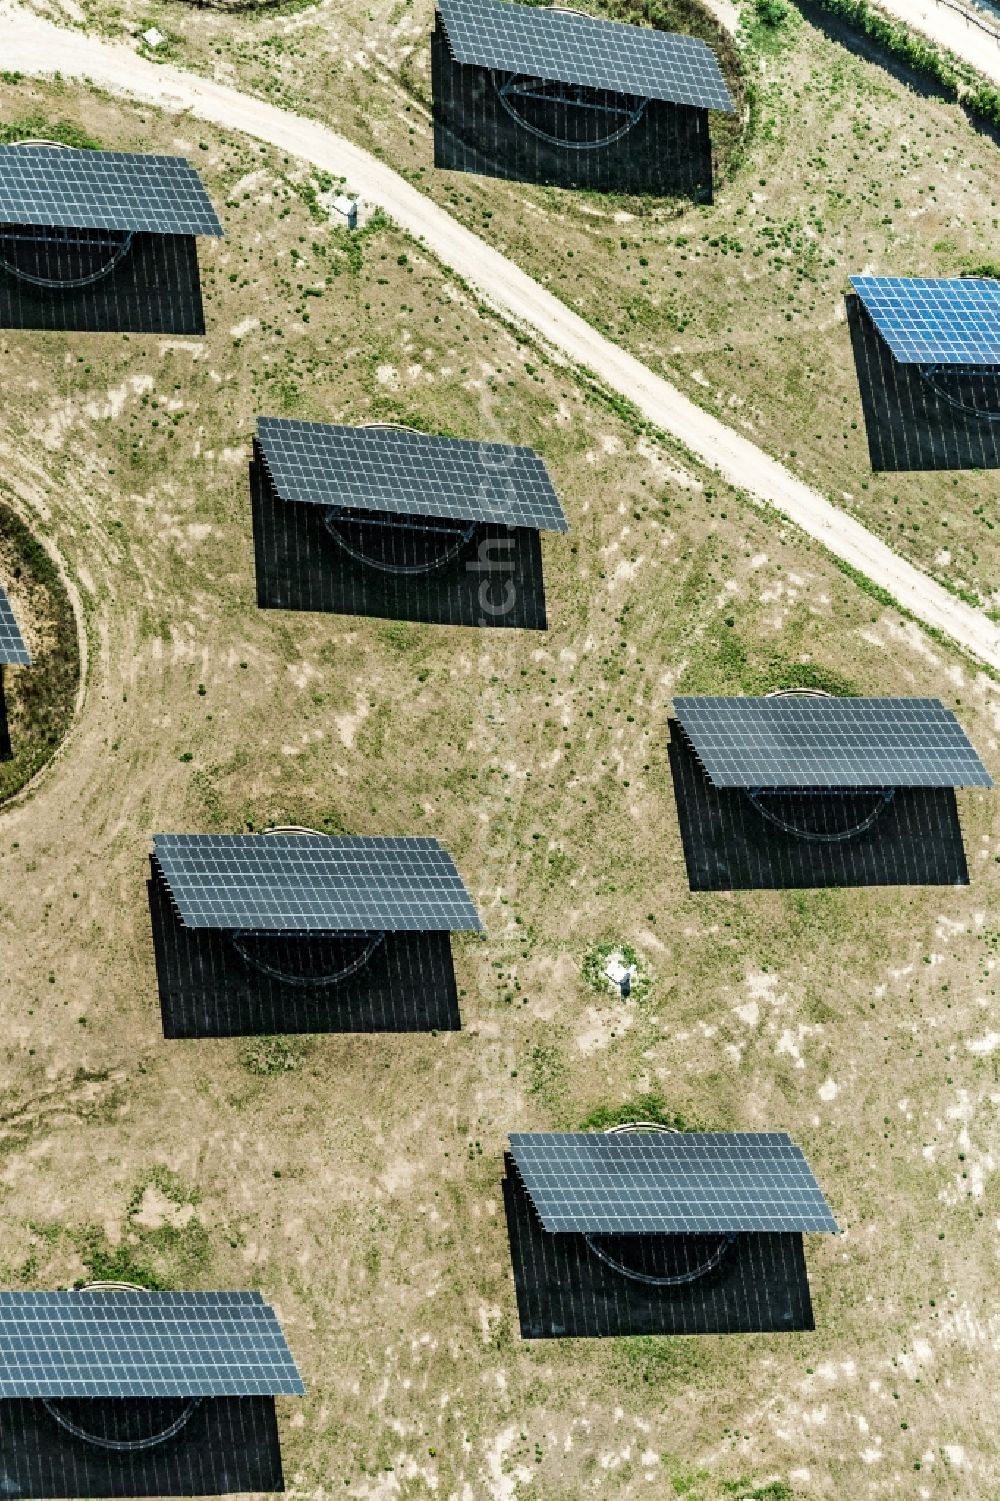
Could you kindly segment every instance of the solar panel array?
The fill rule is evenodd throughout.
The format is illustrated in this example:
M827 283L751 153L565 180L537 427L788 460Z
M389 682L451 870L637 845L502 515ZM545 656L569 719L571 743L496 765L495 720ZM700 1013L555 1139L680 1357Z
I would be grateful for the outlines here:
M271 482L281 500L417 516L454 519L565 532L569 527L542 460L531 448L430 436L383 427L360 428L265 417L258 418L258 440Z
M689 106L733 112L734 106L715 54L701 39L504 0L437 0L451 51L457 62L504 72Z
M0 585L0 665L30 665L31 659L5 590Z
M853 276L850 282L898 363L927 365L934 364L1000 366L1000 279L890 277Z
M936 699L791 697L755 698L725 697L679 697L674 700L677 717L710 781L716 786L746 788L929 787L992 786L992 780L953 714Z
M309 834L242 835L157 834L154 841L154 859L185 927L235 931L426 932L482 930L480 918L450 856L434 838L334 837Z
M502 1186L521 1336L526 1339L723 1333L782 1332L815 1327L801 1232L767 1233L603 1236L548 1233L537 1215L519 1177L508 1162ZM623 1273L622 1267L639 1273L639 1279ZM656 1279L676 1276L666 1287Z
M303 1384L275 1314L257 1292L144 1292L95 1290L62 1292L0 1292L0 1398L226 1396L302 1394Z
M707 779L684 734L672 734L669 749L671 780L689 887L695 891L773 890L916 885L968 886L969 874L955 792L953 788L895 788L887 798L885 789L783 790L755 799L742 788L718 788Z
M223 230L197 172L184 158L28 145L0 146L0 223L173 235L222 237Z
M801 1231L838 1231L834 1218L802 1153L785 1133L555 1133L515 1134L510 1137L511 1156L545 1229L551 1233L625 1234L657 1233L672 1234Z

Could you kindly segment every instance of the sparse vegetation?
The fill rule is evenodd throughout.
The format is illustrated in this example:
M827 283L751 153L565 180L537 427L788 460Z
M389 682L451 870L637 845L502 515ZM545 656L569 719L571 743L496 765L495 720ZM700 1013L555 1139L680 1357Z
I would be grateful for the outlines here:
M711 118L720 171L713 205L569 193L433 170L428 49L423 45L433 17L430 0L394 18L392 0L378 0L373 9L339 11L335 27L323 11L298 16L294 28L264 13L234 21L202 10L188 15L183 60L211 72L221 55L251 91L335 124L394 165L474 231L498 246L611 337L675 381L687 395L733 423L956 594L988 610L995 610L1000 548L990 471L872 473L843 302L849 276L863 266L925 274L958 274L996 242L995 144L973 130L957 102L923 97L876 63L866 62L810 24L796 6L776 28L761 21L752 0L741 8L741 36L736 42L696 0L589 0L595 12L696 33L718 49L741 113ZM110 7L106 0L88 0L112 28L138 10L139 0ZM293 411L301 386L293 378L272 387L282 410ZM330 275L348 273L347 249L327 259ZM353 59L375 48L380 68L360 69ZM317 54L329 58L329 72L314 66ZM972 86L963 74L951 98Z
M632 979L629 1000L635 1002L643 999L649 991L650 979L647 963L631 943L611 940L597 944L586 953L582 964L583 979L592 990L605 997L614 997L615 991L605 972L605 968L612 955L619 955L622 965L635 971Z
M40 111L32 111L9 122L0 122L0 144L6 145L20 141L33 139L53 141L71 148L101 150L101 144L86 128L75 122L59 118L52 118ZM18 82L17 75L6 77L3 81L9 83Z
M300 1068L310 1049L310 1040L283 1036L249 1038L241 1047L241 1061L247 1072L255 1076L265 1078L293 1072Z
M638 1123L646 1123L660 1125L676 1131L714 1129L694 1123L678 1112L671 1110L660 1093L646 1093L613 1107L602 1106L589 1113L579 1124L579 1129L605 1131L617 1126Z
M193 154L226 218L227 240L201 247L208 331L196 341L4 334L4 466L78 582L94 647L85 709L67 751L27 805L0 813L2 1280L45 1288L108 1275L159 1286L258 1286L278 1305L310 1394L278 1409L286 1471L302 1494L489 1496L498 1489L553 1501L671 1493L695 1501L857 1494L876 1481L888 1501L911 1501L912 1479L982 1501L998 1490L991 1434L990 1104L1000 868L990 794L958 793L973 887L691 894L685 877L665 744L674 693L807 686L944 698L997 774L997 687L802 540L529 343L482 313L471 293L390 224L369 231L358 263L312 216L297 164L245 140L66 85L5 85L0 114L74 118L105 143ZM910 263L970 267L991 253L978 142L956 159L958 113L898 91L797 24L793 44L774 53L754 155L706 215L635 202L596 205L494 182L435 182L462 215L523 254L529 235L547 256L557 225L574 254L564 292L611 318L610 284L636 313L632 346L674 371L698 370L734 420L875 507L898 493L929 533L949 508L951 477L913 481L862 491L856 437L846 459L830 438L848 426L836 320L846 263L896 247L854 153L877 162ZM500 1179L508 1132L639 1119L690 1129L784 1128L803 1146L846 1234L807 1244L816 1329L793 1337L528 1342L518 1338ZM434 834L450 849L483 914L487 936L455 939L461 1033L163 1041L144 879L154 829L252 829L286 821L337 831ZM543 540L549 632L495 633L256 609L245 469L255 415L285 409L315 420L385 420L539 447L573 527ZM325 9L278 34L270 96L292 94L298 46L309 48L324 107L369 114L371 138L391 156L413 117L380 69L337 69L358 47L352 18ZM580 957L616 934L629 935L656 979L641 1005L594 1000ZM252 82L268 20L190 14L188 61L208 35ZM430 16L374 10L369 44L410 47ZM970 520L950 502L963 575L996 579ZM801 268L816 279L794 293L801 325L786 336L783 306ZM669 336L652 301L677 282L677 322ZM986 476L961 477L969 510L992 500ZM877 1467L863 1460L861 1419L880 1441ZM901 139L917 159L899 183Z
M874 42L891 57L935 84L947 98L960 101L972 114L993 125L1000 125L1000 89L984 81L972 68L902 22L893 19L867 0L809 0L813 4L847 22L863 36Z

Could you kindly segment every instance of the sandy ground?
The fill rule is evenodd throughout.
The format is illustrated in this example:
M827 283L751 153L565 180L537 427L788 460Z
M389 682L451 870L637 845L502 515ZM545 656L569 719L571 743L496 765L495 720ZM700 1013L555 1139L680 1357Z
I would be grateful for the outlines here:
M757 447L703 410L631 355L623 351L383 163L326 128L213 81L199 78L174 67L146 62L129 49L61 29L8 3L0 5L4 26L4 65L32 76L53 74L88 78L98 85L177 111L184 111L265 141L327 171L342 176L473 285L488 305L532 330L565 359L590 370L660 428L672 434L728 480L778 510L854 569L876 582L919 620L942 632L975 657L1000 669L1000 628L975 609L958 600Z
M737 6L729 0L706 0L706 7L727 30L735 35L739 22L739 12Z

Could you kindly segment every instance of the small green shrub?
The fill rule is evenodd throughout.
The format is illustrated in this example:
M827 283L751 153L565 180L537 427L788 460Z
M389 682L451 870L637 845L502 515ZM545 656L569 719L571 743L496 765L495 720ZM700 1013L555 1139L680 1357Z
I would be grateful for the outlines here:
M88 1280L126 1282L154 1290L167 1290L169 1283L142 1257L141 1248L124 1241L112 1246L102 1228L95 1226L86 1226L72 1233L80 1257L89 1275Z
M680 1131L701 1129L698 1125L688 1120L678 1112L671 1112L664 1098L657 1092L647 1092L614 1107L599 1107L588 1115L580 1124L581 1130L606 1130L615 1126L642 1122L660 1125Z
M972 88L964 97L962 103L974 114L993 125L1000 126L1000 88L987 84ZM994 270L993 275L999 274Z
M790 7L786 0L756 0L755 7L756 15L762 24L770 28L777 28L786 23L790 14Z
M53 121L38 113L33 113L6 124L0 124L0 144L11 144L21 140L30 139L48 140L79 149L101 150L101 143L80 127L69 121Z

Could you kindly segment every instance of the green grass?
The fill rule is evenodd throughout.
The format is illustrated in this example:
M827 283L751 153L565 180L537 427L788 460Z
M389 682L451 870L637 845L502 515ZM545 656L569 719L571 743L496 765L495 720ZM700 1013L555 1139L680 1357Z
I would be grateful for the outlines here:
M10 144L27 139L54 141L66 146L79 149L100 150L103 145L90 132L75 122L63 119L54 119L37 112L31 112L8 123L0 123L0 144ZM16 80L17 75L9 75L3 80L9 84Z
M679 1112L671 1110L663 1096L658 1093L646 1093L634 1097L615 1106L601 1106L591 1112L580 1122L579 1130L604 1131L616 1126L640 1122L660 1125L679 1131L704 1129L700 1125Z
M257 1078L270 1078L297 1071L302 1065L310 1050L312 1040L287 1036L263 1036L250 1038L241 1047L240 1060L245 1070Z

